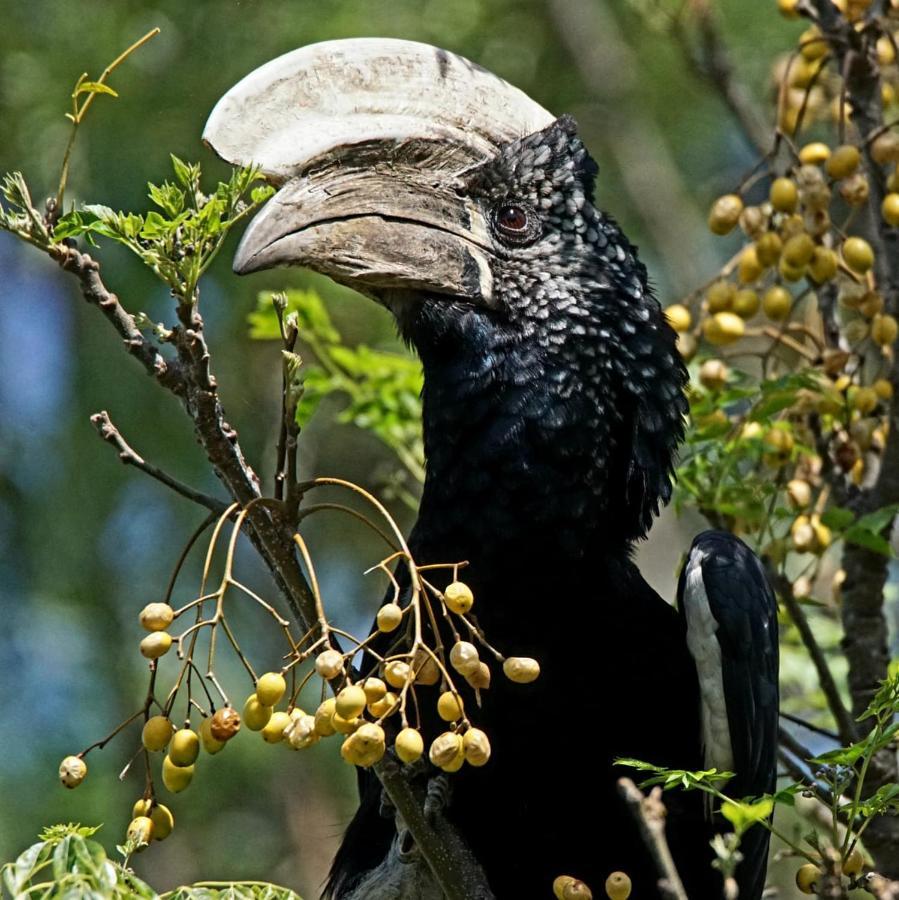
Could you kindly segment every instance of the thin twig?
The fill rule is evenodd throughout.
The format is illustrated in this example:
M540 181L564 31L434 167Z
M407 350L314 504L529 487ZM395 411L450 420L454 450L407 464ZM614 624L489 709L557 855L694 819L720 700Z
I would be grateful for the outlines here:
M124 464L133 466L165 485L181 496L208 509L217 515L221 515L227 508L226 503L186 485L156 466L148 462L135 451L125 440L105 410L91 416L90 420L102 438L117 449L120 461Z
M655 787L647 797L639 790L631 779L621 777L617 783L619 792L638 826L645 845L652 855L659 877L657 884L660 894L667 900L689 900L678 873L665 836L665 808L661 800L661 788Z

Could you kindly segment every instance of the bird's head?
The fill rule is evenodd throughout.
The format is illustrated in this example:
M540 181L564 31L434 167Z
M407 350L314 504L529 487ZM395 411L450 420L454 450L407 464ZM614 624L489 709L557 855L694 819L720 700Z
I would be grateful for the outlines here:
M669 497L671 457L682 432L684 371L674 341L633 247L592 199L597 168L585 149L570 116L557 119L516 88L466 60L430 46L397 40L361 39L328 42L296 50L254 71L224 96L211 115L203 138L223 159L236 164L256 163L279 190L247 228L233 265L240 274L283 265L300 265L325 274L384 304L422 356L435 423L464 417L468 430L489 436L500 452L525 431L532 433L541 461L552 457L605 505L630 509L632 521L622 532L627 538L643 534L659 502ZM485 384L515 408L504 434L497 433L497 410L486 405L480 419L472 399ZM429 457L454 454L454 449L430 444Z

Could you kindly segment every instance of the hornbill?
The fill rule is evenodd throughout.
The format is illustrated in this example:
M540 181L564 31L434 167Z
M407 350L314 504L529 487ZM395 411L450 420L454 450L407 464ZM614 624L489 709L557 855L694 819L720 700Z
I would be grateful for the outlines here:
M418 564L469 560L466 579L476 593L478 623L510 652L540 660L542 677L526 687L494 679L478 716L494 747L489 765L453 774L446 812L484 868L498 898L550 897L554 876L568 872L598 889L612 870L624 870L633 878L635 899L659 897L655 867L616 793L616 756L635 757L673 768L733 770L730 796L758 795L773 790L778 701L776 604L756 556L734 536L707 531L693 542L679 583L677 611L642 579L631 553L671 494L673 456L684 432L686 370L635 248L593 199L597 170L568 115L557 119L519 90L458 55L426 45L386 38L324 42L288 53L251 73L227 93L212 112L203 137L221 158L236 164L256 163L279 190L247 228L233 264L241 274L281 265L307 266L385 305L424 365L423 428L427 468L420 512L408 543ZM436 898L442 895L381 806L377 780L362 772L360 808L346 833L325 892L332 898ZM721 897L721 875L711 867L710 837L723 826L697 792L668 794L667 837L690 899ZM764 882L768 835L759 825L746 834L738 879L743 900L760 897Z

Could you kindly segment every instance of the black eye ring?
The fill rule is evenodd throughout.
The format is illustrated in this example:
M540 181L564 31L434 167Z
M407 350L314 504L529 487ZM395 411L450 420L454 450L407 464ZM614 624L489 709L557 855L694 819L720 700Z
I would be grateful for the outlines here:
M495 206L492 213L493 228L496 234L504 243L516 246L522 246L532 243L540 236L542 229L539 218L534 210L528 204L515 200L505 200Z

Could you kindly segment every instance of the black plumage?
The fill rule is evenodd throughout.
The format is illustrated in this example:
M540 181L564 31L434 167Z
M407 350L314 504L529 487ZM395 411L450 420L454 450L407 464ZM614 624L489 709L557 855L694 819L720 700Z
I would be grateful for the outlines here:
M410 546L419 564L468 559L466 578L476 592L478 621L510 654L535 656L541 663L543 677L525 688L495 679L476 718L491 736L495 754L487 767L455 775L448 812L476 853L498 898L549 896L554 876L569 872L599 888L611 871L622 868L633 877L636 897L657 897L650 859L615 790L615 756L631 756L674 767L703 768L695 661L686 646L684 620L646 584L629 557L633 540L643 537L659 504L670 497L672 455L682 434L686 375L673 338L634 249L611 219L593 206L594 167L568 118L550 128L505 147L497 159L472 173L463 190L495 215L507 203L532 210L540 233L525 246L497 242L492 273L496 299L490 309L452 298L422 296L398 312L400 330L420 354L424 368L424 436L428 462L426 485ZM671 843L691 898L720 896L720 876L710 868L712 830L699 795L669 796ZM335 863L330 889L335 897L346 896L371 863L384 855L394 834L377 812L378 783L367 772L362 778L363 806Z
M632 549L670 495L674 455L684 432L686 370L635 249L593 199L597 171L568 116L557 119L508 84L454 54L410 42L364 39L304 47L251 73L216 105L205 138L229 162L259 162L280 189L247 230L234 262L240 273L286 264L305 265L358 289L393 312L402 335L418 352L424 368L423 423L427 470L420 511L408 543L418 565L469 560L464 578L475 591L477 621L506 654L538 658L542 677L524 686L495 677L473 719L490 735L494 754L484 768L465 767L452 777L445 811L482 864L499 900L550 897L553 879L564 872L585 880L597 894L610 871L625 870L640 900L659 897L651 859L616 792L616 756L635 757L668 767L699 770L718 757L736 768L732 794L759 793L773 786L777 703L775 606L757 561L741 543L718 533L700 536L692 549L680 594L681 614L650 589L631 560ZM361 771L361 804L334 863L326 895L341 900L435 900L441 895L384 806L375 776ZM724 823L710 815L700 793L668 793L668 839L691 900L722 895L708 840ZM741 899L757 900L762 888L768 839L757 826L745 840ZM430 738L444 727L434 712L437 688L418 687L422 731ZM418 776L425 783L437 773L425 767ZM461 686L470 710L475 698Z

